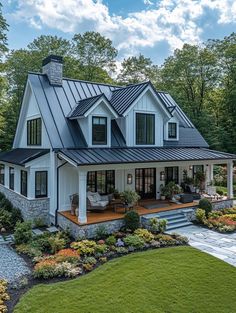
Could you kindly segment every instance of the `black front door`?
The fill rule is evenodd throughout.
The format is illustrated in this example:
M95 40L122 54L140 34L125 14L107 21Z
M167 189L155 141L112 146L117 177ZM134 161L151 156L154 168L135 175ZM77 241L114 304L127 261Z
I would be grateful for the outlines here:
M147 168L143 169L136 169L135 172L135 186L136 192L140 195L142 199L148 199L155 198L156 192L156 169L154 168Z

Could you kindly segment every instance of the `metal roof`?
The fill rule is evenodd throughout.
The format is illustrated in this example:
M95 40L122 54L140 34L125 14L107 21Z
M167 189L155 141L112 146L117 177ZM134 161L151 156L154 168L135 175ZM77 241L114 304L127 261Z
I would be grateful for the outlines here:
M200 148L90 148L86 149L61 149L57 151L64 155L79 166L88 165L111 164L134 163L161 162L180 161L222 160L236 159L236 155L226 153L208 149Z
M52 148L56 149L61 148L86 148L87 144L80 127L76 120L71 120L67 118L70 113L82 115L103 95L111 105L117 113L122 115L127 109L144 90L150 84L160 100L170 113L175 112L178 116L180 120L180 125L186 129L180 131L180 138L179 142L165 142L165 145L184 146L184 142L189 140L194 135L192 142L192 146L208 147L208 145L201 135L173 99L168 93L156 91L150 82L141 83L124 87L64 78L61 86L51 86L46 76L39 73L30 73L28 79L37 102ZM121 132L118 125L111 129L113 138L120 138ZM124 139L120 140L112 140L112 145L114 142L116 147L120 143L124 147ZM185 146L190 146L187 142Z
M112 95L110 101L111 104L120 115L122 115L138 97L145 89L149 84L149 82L143 82L145 83L141 83L119 88L120 89L113 90Z
M75 118L80 116L84 116L85 113L102 97L103 97L104 94L99 94L101 95L98 95L91 97L78 101L78 103L74 109L69 113L68 117L71 119L71 118Z
M0 153L0 161L14 164L24 166L25 164L26 163L33 160L50 152L50 150L48 149L43 149L23 148L18 148L10 151Z

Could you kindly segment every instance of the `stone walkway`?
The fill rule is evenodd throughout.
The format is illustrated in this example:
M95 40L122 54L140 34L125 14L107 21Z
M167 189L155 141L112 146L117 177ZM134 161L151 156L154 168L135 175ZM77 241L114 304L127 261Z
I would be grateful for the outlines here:
M17 286L17 285L21 280L24 276L29 275L31 272L29 268L23 258L22 258L12 249L10 245L2 243L1 245L0 243L0 279L3 279L7 280L10 285L12 285Z
M189 238L189 244L194 247L202 251L212 255L236 267L236 233L227 234L219 233L197 226L193 225L177 229L175 232L180 234Z

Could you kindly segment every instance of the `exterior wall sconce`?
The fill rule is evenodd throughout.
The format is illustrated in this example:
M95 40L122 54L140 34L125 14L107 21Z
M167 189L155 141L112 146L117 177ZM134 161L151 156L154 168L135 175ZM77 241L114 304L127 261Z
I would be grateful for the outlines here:
M127 177L127 184L132 184L133 180L132 174L128 174Z
M160 173L160 181L164 181L165 179L165 173L166 172L162 171Z
M193 166L191 164L189 167L189 170L192 170L193 168Z

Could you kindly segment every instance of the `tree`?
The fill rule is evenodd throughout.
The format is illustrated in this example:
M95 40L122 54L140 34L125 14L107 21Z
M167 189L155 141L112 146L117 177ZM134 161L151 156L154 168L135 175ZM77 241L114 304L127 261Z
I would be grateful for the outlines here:
M115 63L115 59L117 55L117 51L112 45L112 41L109 39L104 37L97 32L86 32L83 34L76 34L73 38L73 44L74 56L79 62L82 68L83 79L88 80L104 81L111 80L108 73L113 73L116 67Z
M6 35L8 28L8 24L7 24L5 19L2 14L2 5L0 1L0 62L3 56L5 52L6 53L8 49L7 48L7 35Z
M141 54L138 56L133 56L126 59L122 62L121 67L121 71L118 77L118 80L124 84L132 84L141 82L147 80L151 80L155 85L159 80L159 71L157 66L153 64L153 63L150 58L146 58Z

